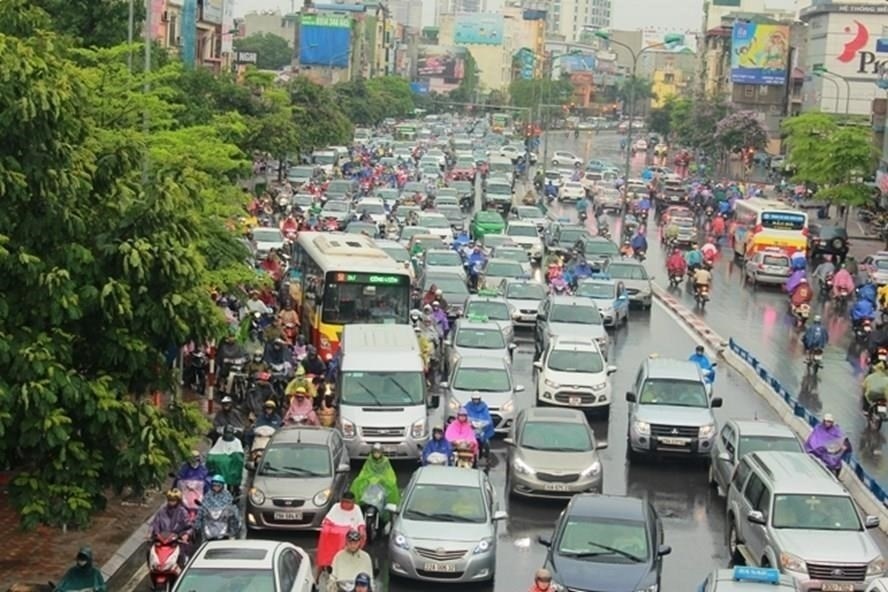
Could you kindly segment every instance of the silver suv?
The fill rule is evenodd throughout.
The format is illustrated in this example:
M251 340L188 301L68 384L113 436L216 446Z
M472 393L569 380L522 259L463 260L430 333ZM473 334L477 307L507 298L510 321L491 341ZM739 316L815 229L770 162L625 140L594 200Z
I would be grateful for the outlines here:
M867 530L878 527L879 519L873 515L862 518L852 498L839 482L818 462L807 454L795 452L760 451L748 454L741 459L730 484L727 499L728 545L734 559L742 558L752 565L776 568L798 580L802 590L864 591L870 582L883 575L886 565L879 548Z
M722 400L716 397L711 399L701 370L694 362L652 357L643 362L636 378L634 390L626 393L626 399L629 404L628 451L630 458L645 454L655 455L674 454L707 459L711 453L717 432L716 423L712 409L722 406Z

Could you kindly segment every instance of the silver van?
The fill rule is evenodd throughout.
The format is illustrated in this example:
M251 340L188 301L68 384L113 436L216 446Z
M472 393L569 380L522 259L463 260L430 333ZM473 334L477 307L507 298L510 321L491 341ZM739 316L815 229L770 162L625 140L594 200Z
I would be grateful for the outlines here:
M337 422L351 459L367 457L373 444L380 443L386 455L393 458L417 458L429 436L428 413L430 408L437 407L437 397L427 397L424 368L416 335L411 325L371 325L351 324L344 328L341 344L342 359L337 388L339 395L339 414Z
M865 590L870 583L884 574L886 566L878 545L867 531L880 525L876 516L862 517L850 494L820 463L807 454L798 452L758 451L743 456L735 471L728 490L727 502L728 546L734 559L742 558L752 565L775 568L797 580L802 591L833 591L852 592Z

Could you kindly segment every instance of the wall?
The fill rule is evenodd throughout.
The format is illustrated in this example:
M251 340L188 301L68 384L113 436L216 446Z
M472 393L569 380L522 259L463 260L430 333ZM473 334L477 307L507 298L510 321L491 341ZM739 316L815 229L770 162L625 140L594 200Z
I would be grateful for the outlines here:
M461 46L466 48L471 54L480 72L479 79L485 90L506 91L511 81L512 69L512 32L508 30L513 19L504 20L504 26L503 43L499 45L471 44L456 43L454 38L455 34L456 22L460 15L448 14L441 14L439 21L438 41L441 46Z
M244 36L269 33L280 37L287 40L288 46L293 48L295 39L296 19L292 18L287 18L278 11L269 13L248 13L243 18Z
M688 82L688 78L685 71L671 62L664 60L664 63L656 68L651 78L652 82L652 90L654 97L651 102L651 106L654 108L662 107L668 98L680 95L684 92Z

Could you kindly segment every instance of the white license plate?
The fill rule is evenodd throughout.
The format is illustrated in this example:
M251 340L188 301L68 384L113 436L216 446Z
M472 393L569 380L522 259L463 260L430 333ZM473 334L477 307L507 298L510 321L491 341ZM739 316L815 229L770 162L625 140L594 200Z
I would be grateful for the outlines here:
M568 490L568 487L564 484L552 483L544 484L544 490L547 491L563 492Z
M573 397L569 397L568 401L569 405L574 406L578 406L582 404L582 398L577 396L571 396Z
M878 406L877 407L877 412L881 415L883 415L888 414L888 406L880 405Z
M425 571L442 573L455 572L456 570L456 566L451 564L437 563L424 563L423 568Z
M690 441L690 439L686 438L660 437L659 440L660 443L672 446L683 446L687 445Z
M823 582L821 585L821 590L824 592L854 592L854 584L850 583L841 583Z
M275 512L274 515L275 520L296 521L302 520L304 514L300 511L292 511L288 512Z
M395 454L398 452L399 448L398 446L387 445L383 445L383 452L387 454Z

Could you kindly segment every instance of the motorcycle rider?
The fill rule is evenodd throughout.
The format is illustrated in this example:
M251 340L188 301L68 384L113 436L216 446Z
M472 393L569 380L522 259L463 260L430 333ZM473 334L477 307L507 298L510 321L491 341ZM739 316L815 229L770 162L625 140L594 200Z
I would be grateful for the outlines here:
M301 386L295 388L290 405L283 419L284 424L294 423L311 425L316 426L321 425L313 408L313 401L308 398L306 389Z
M646 253L648 249L648 245L646 237L642 229L639 229L635 235L631 240L630 245L632 248L633 252L637 254Z
M285 389L285 395L291 399L299 388L304 389L304 392L311 396L312 400L316 395L316 391L314 383L306 376L306 368L300 363L296 368L294 377L288 384Z
M450 327L447 315L442 309L439 301L436 300L431 303L431 317L437 326L439 333L442 337L446 337L449 332Z
M874 370L864 379L862 384L863 398L863 408L864 412L868 412L872 405L885 400L888 395L888 373L884 364L878 363L874 365Z
M248 430L245 436L246 448L251 449L255 436L255 429L262 427L271 427L277 430L283 425L283 419L276 409L277 405L274 400L266 400L263 406L263 413L258 416L255 421L253 426Z
M822 284L826 282L830 276L835 275L836 271L835 265L832 261L831 256L827 254L828 255L824 255L823 261L817 266L813 272L813 276Z
M868 300L875 306L877 302L877 289L870 278L867 278L862 285L858 288L857 293L858 299Z
M250 378L254 378L259 374L268 372L269 370L268 366L264 360L265 356L263 349L255 349L253 352L250 360L247 365L245 370Z
M806 270L807 264L805 254L803 251L796 251L791 254L790 259L790 266L792 270Z
M710 271L703 267L697 267L693 275L693 282L695 294L699 293L701 289L705 286L711 290L711 285L712 275Z
M468 418L468 413L465 407L460 407L457 413L456 420L451 422L447 427L445 434L445 439L455 447L460 442L468 442L476 459L478 456L478 444L475 437L474 430Z
M152 520L150 531L152 540L162 533L170 532L176 534L183 542L187 542L190 537L191 529L188 512L182 503L182 494L180 490L173 488L165 492L167 503L158 510ZM180 560L184 565L184 557Z
M799 281L790 294L790 303L794 313L804 304L810 304L814 296L813 291L808 283L806 278L802 277Z
M702 266L703 262L703 256L696 243L694 243L685 255L685 260L689 271L693 271Z
M246 358L247 355L243 347L236 341L235 337L236 329L232 328L226 336L224 340L220 345L216 353L216 363L219 370L217 378L217 384L224 388L219 389L225 392L230 392L233 378L230 373L233 360Z
M479 245L475 245L472 251L466 259L466 266L469 277L469 287L472 289L477 289L477 287L480 271L486 262L486 256Z
M709 237L706 243L701 247L700 251L703 256L703 260L707 265L712 266L717 255L718 255L719 249L714 243L711 237Z
M358 530L351 530L347 533L345 548L339 551L333 558L327 592L336 592L338 588L337 582L356 582L358 575L365 575L373 572L372 560L369 554L361 548L363 536Z
M382 445L378 442L373 444L370 454L365 461L360 471L350 486L349 491L353 493L356 499L360 501L367 487L373 484L379 484L386 491L386 503L398 504L400 500L400 493L395 472L389 460L383 453Z
M469 417L469 422L476 421L486 422L480 437L482 447L486 447L494 436L495 431L493 422L488 405L482 399L480 392L474 391L471 396L470 401L466 403L464 407Z
M806 452L825 462L824 454L829 444L837 441L841 442L841 451L834 453L829 453L829 455L835 457L842 456L851 451L851 445L843 431L836 423L833 415L827 412L823 417L822 421L816 425L805 442L805 448Z
M587 217L587 212L590 204L588 199L584 196L576 202L576 207L579 219L581 220L585 217Z
M205 483L204 490L205 493L209 485L209 473L205 464L203 463L201 453L196 450L192 450L187 461L181 465L171 486L178 489L181 481L201 481Z
M552 201L558 197L558 189L553 183L552 179L548 179L545 186L544 191L544 195L548 201Z
M552 576L548 569L540 568L535 573L533 586L530 588L529 592L550 592L552 589Z
M263 361L267 364L270 372L273 366L284 366L284 373L288 374L291 368L292 353L286 343L284 339L280 338L275 340L265 349Z
M453 449L450 443L444 437L444 431L441 427L435 426L432 431L432 436L423 448L421 455L421 464L424 466L428 464L428 457L434 453L438 453L444 455L446 459L446 464L450 464Z
M302 360L302 365L306 373L315 375L316 376L324 376L326 367L325 363L320 357L314 345L308 345L306 349L306 357Z
M218 474L212 476L210 489L203 499L195 522L194 527L196 533L201 533L204 525L211 517L210 512L226 508L234 505L234 498L227 489L225 480L223 476ZM228 513L228 538L233 539L239 535L241 528L239 513L235 507L233 511Z
M54 588L52 592L78 592L86 590L93 592L107 592L107 586L101 570L94 565L92 550L88 545L80 548L75 558L75 565L68 569L63 577Z
M667 270L669 277L677 276L682 279L687 269L687 264L684 257L679 249L677 248L673 250L666 263Z
M846 267L844 264L835 273L833 280L832 297L836 298L840 292L844 292L847 296L853 293L855 285L853 276Z
M211 436L214 444L226 426L231 426L236 430L242 432L246 427L247 423L240 411L233 406L233 401L231 397L227 395L221 399L221 409L216 412L213 421L214 430Z
M669 220L663 232L664 241L667 245L672 242L677 241L680 233L679 227L674 220Z
M254 289L249 292L249 297L244 306L245 310L247 314L259 313L263 315L272 314L273 310L264 302L260 298L260 292Z
M706 355L704 346L700 345L695 347L695 351L688 359L695 364L702 370L707 383L712 384L715 379L715 370L711 362Z
M855 303L851 311L852 326L856 329L858 327L866 320L872 321L875 317L875 308L873 302L865 298L858 298Z
M806 353L815 350L823 350L828 342L829 337L828 332L822 324L822 320L820 315L814 315L812 324L807 327L802 338L802 342Z
M877 292L877 298L878 306L880 310L884 311L888 310L888 284L885 284L878 287Z
M543 171L539 169L535 172L533 183L534 187L538 190L542 190L544 184L545 178Z

